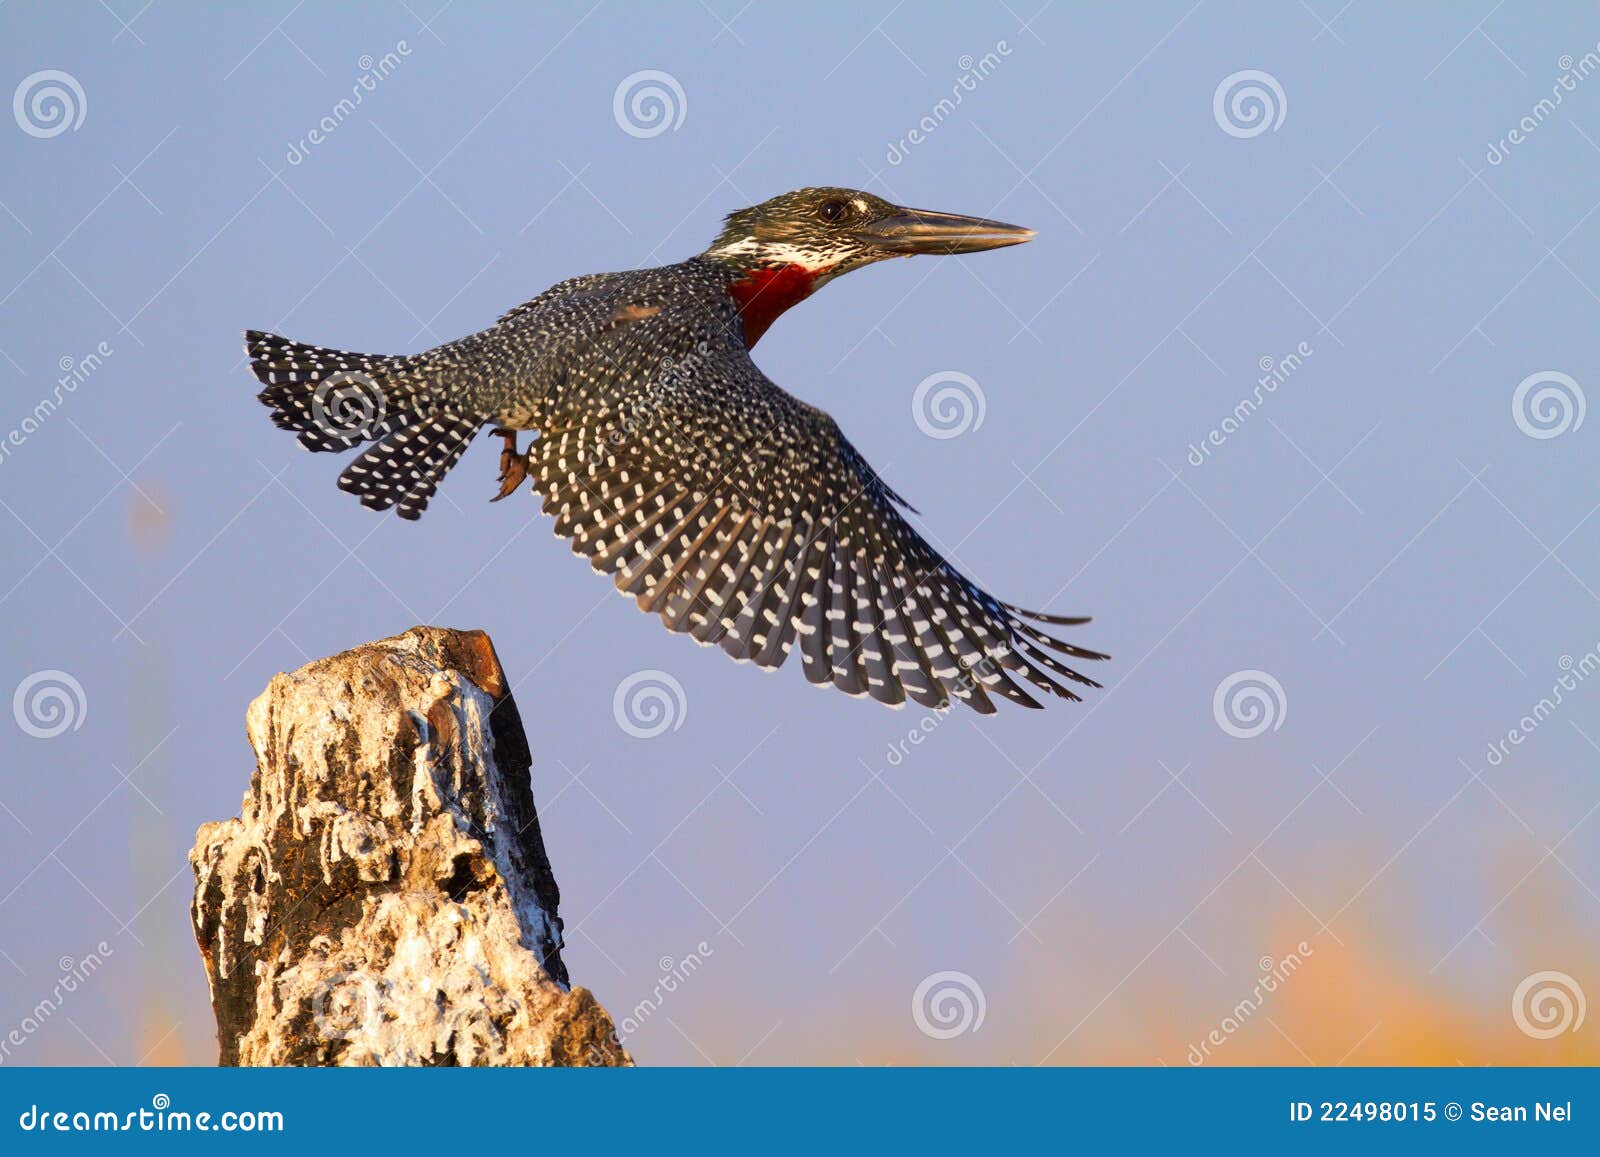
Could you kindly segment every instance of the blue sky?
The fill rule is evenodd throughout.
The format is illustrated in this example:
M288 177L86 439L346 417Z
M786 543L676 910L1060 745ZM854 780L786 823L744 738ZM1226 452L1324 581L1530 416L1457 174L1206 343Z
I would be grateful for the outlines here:
M510 672L535 756L535 790L563 897L572 974L621 1015L703 942L709 964L628 1039L646 1062L1172 1062L1297 942L1410 973L1491 1023L1489 1052L1527 1046L1505 1008L1522 977L1555 969L1598 994L1600 684L1572 677L1600 644L1595 418L1579 418L1600 377L1594 337L1600 302L1600 80L1582 71L1600 25L1578 4L1529 14L1480 3L1396 15L1382 5L886 6L349 4L55 5L14 0L0 8L0 60L15 116L0 124L0 693L24 692L0 732L0 1032L21 1023L68 967L106 943L107 964L7 1061L212 1060L207 990L187 924L187 851L198 823L235 814L251 768L243 710L275 671L423 622L488 630ZM239 348L246 326L364 352L413 352L477 329L564 276L675 261L702 249L726 212L790 188L825 183L1036 227L1034 243L994 254L888 263L837 281L775 325L756 353L771 378L829 412L969 574L1011 601L1096 619L1073 637L1113 653L1086 704L947 719L814 692L793 668L765 676L661 631L573 558L526 494L492 507L497 444L475 444L419 524L373 515L333 487L340 460L305 454L267 421ZM641 739L617 725L613 693L637 671L665 671L683 690L674 729ZM941 1040L908 1013L921 983L951 971L983 995L983 1026ZM929 437L915 410L918 384L943 373L984 413L954 437ZM1384 1061L1403 1047L1379 1012L1348 1031L1352 1060ZM1295 1044L1255 1024L1262 1053L1333 1063L1345 1047ZM1224 686L1264 689L1268 724L1228 713ZM1521 723L1565 674L1574 683L1553 715ZM1242 85L1271 105L1257 120L1227 98ZM629 101L642 84L665 95L664 120Z

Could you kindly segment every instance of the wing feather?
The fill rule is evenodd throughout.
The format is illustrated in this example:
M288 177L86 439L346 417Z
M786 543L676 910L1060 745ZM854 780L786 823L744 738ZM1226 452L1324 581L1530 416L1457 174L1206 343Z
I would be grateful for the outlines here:
M940 710L956 699L982 713L994 712L996 698L1038 708L1035 691L1067 699L1079 698L1066 684L1099 686L1062 659L1106 658L1040 629L1079 626L1088 619L1036 613L997 600L964 577L904 520L905 501L882 480L825 414L777 388L751 361L736 332L688 311L666 308L630 312L609 299L589 304L584 309L628 318L592 337L597 356L580 387L556 392L529 453L530 473L559 534L669 628L768 668L780 666L797 643L807 680L895 705L910 700ZM665 348L674 373L655 375L641 368L644 350Z

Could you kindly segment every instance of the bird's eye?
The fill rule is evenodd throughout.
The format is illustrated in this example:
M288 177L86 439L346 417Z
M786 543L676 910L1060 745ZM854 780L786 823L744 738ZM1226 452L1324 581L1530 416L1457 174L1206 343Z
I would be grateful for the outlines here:
M830 200L822 203L817 210L818 216L825 221L831 223L836 223L844 219L849 209L844 202L837 200Z

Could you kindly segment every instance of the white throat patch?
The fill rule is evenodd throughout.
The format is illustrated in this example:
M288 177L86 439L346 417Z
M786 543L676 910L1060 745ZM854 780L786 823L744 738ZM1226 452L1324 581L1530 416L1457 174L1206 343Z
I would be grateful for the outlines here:
M836 248L824 249L784 240L761 240L750 236L709 250L709 256L721 258L736 258L757 257L763 263L775 265L797 265L808 270L822 270L839 264L856 252L854 248L842 246Z

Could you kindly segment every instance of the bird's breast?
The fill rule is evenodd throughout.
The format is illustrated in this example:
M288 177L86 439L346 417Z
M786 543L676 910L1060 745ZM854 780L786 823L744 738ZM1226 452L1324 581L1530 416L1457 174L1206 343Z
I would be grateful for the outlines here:
M750 269L729 285L728 291L739 309L747 348L752 348L779 315L811 294L829 270L813 269L795 263L778 267Z

